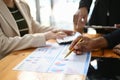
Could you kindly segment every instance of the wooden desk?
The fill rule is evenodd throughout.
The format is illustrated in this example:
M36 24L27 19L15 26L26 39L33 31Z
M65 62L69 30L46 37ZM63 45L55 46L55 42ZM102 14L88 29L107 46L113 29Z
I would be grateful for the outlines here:
M7 56L1 60L0 61L0 80L85 80L85 76L83 75L67 75L63 74L47 73L43 73L33 72L23 71L19 71L11 70L17 65L25 58L33 51L36 49L25 49L27 50L16 51L11 53ZM104 50L104 54L103 51L99 50L92 52L92 57L111 57L120 58L120 56L117 55L112 52L112 50Z
M116 54L110 49L106 49L103 51L104 50L93 51L92 53L92 57L101 57L114 58L120 58L120 56Z
M36 49L25 49L27 50L16 51L11 53L7 56L1 60L0 61L0 80L85 80L85 76L83 75L67 75L63 74L49 73L43 73L33 72L23 71L19 71L11 70L17 65L25 58L33 51Z

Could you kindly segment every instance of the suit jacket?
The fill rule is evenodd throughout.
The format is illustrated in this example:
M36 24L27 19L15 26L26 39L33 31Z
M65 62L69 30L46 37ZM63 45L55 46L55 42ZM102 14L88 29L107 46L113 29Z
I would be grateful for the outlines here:
M93 10L91 17L88 23L90 25L95 25L110 26L114 26L114 24L120 24L120 9L119 11L120 6L119 3L120 5L120 0L96 0L94 9ZM89 11L91 4L93 0L81 0L79 6L79 8L83 7L87 7L88 11Z
M44 46L46 41L45 39L45 35L44 37L43 32L50 31L48 30L53 30L53 28L49 27L42 26L37 22L34 20L33 19L30 13L30 11L29 6L23 1L25 0L14 0L16 5L22 14L26 21L28 25L29 29L29 34L24 35L26 36L20 37L20 33L18 29L18 27L13 16L12 15L6 5L3 1L4 0L0 0L0 58L1 58L11 51L24 49L33 47L37 47ZM34 34L35 33L37 34Z
M116 30L110 33L103 36L107 41L108 45L108 48L112 48L119 44L120 42L120 36L119 38L120 34L120 29Z

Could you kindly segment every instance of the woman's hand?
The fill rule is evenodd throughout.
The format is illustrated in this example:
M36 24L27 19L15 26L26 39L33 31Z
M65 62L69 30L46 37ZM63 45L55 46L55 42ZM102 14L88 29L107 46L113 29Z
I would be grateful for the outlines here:
M46 40L53 39L61 39L69 35L72 35L74 32L70 30L51 30L53 31L49 31L44 33L45 35Z

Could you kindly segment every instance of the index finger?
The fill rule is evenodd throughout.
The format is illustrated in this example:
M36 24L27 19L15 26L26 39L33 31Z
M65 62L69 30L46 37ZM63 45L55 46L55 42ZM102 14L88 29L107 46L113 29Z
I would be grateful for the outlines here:
M76 44L78 42L80 38L81 38L83 37L79 36L73 41L72 42L69 48L71 50Z

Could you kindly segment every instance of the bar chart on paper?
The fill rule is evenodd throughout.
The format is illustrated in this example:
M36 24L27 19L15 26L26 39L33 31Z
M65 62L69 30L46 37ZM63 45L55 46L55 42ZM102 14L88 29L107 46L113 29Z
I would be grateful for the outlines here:
M31 71L40 72L50 72L57 73L72 74L82 74L86 75L88 69L91 56L90 52L86 53L82 55L77 55L73 53L66 58L63 57L66 55L66 54L68 50L69 45L59 45L56 43L52 44L54 43L46 43L48 44L44 47L40 48L38 48L34 51L27 57L16 66L12 69L15 70Z

